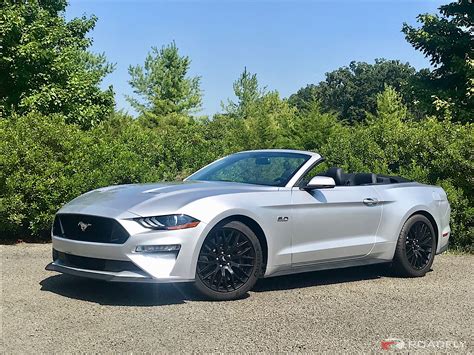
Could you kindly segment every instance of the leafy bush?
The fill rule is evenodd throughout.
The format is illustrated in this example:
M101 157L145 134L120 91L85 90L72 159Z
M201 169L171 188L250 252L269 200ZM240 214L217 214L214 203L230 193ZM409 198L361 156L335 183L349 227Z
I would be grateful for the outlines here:
M161 179L168 168L168 164L164 163L165 153L157 133L143 128L130 120L121 120L104 124L89 132L84 132L74 125L67 125L62 116L56 115L46 117L38 114L30 114L26 116L16 116L0 121L0 180L0 232L3 237L46 236L53 215L61 205L84 192L98 187L113 184L141 182Z
M7 1L0 8L0 195L0 238L46 237L54 214L64 203L89 190L106 185L181 179L197 169L221 156L241 150L265 148L290 148L317 151L327 158L325 166L338 165L349 171L367 171L405 176L417 181L444 186L452 206L452 246L474 251L473 218L473 169L472 78L473 60L466 54L472 52L472 34L467 31L473 20L466 16L469 0L454 2L440 8L442 16L422 15L420 29L404 25L403 30L409 42L426 54L437 68L416 72L407 62L376 60L375 64L355 63L327 74L326 80L317 85L309 85L287 100L281 99L277 91L269 91L260 87L256 75L245 70L233 86L236 100L223 105L224 112L209 119L190 116L201 105L200 77L189 77L191 59L180 55L175 43L152 51L142 66L130 67L131 84L137 97L129 99L140 115L137 119L113 111L114 100L112 87L102 90L100 82L113 68L103 56L88 51L93 41L86 35L95 27L96 17L67 20L65 15L66 1ZM402 92L403 98L392 88L384 88L387 83ZM424 117L426 111L437 117Z
M443 186L447 192L452 208L452 246L473 251L473 162L471 158L474 141L472 124L453 123L448 117L443 121L431 118L414 121L405 118L406 110L398 94L389 87L377 98L377 113L368 115L365 122L355 125L342 124L335 114L321 112L316 102L304 112L297 112L275 93L266 94L258 99L245 118L230 114L217 115L212 119L194 119L184 116L167 116L153 129L123 114L117 114L86 132L75 125L67 124L61 115L46 116L34 113L25 116L13 116L0 122L0 230L3 238L46 237L54 214L63 204L82 193L95 188L114 184L178 180L217 158L240 150L264 148L291 148L317 151L326 157L326 166L342 166L346 171L380 173L400 175L421 182Z

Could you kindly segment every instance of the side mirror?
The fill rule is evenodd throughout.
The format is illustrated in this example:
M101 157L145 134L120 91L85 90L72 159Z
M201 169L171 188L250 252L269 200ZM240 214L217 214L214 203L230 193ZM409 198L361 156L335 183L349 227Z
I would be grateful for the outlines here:
M333 188L336 186L335 181L333 178L325 176L315 176L310 180L306 186L302 187L302 189L307 190L319 189L324 188Z

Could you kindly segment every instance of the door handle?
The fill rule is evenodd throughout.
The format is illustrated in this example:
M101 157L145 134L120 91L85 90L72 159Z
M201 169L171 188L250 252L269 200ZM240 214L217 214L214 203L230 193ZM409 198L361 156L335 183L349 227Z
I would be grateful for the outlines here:
M377 200L379 199L373 198L365 198L363 201L364 204L368 206L372 206L377 205L379 201Z

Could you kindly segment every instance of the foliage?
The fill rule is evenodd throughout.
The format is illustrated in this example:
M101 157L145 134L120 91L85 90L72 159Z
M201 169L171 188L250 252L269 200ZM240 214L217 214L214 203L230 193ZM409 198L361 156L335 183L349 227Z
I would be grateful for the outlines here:
M6 0L0 7L0 118L9 116L14 112L22 114L35 110L44 114L60 113L64 115L67 123L77 123L83 128L88 129L108 116L113 111L114 101L112 88L102 91L99 85L104 76L112 71L112 66L107 64L104 56L93 54L87 51L92 41L85 35L95 27L96 18L76 18L66 22L64 15L66 0L50 0L16 1Z
M128 101L140 114L145 123L153 127L157 125L162 117L172 114L187 115L200 108L201 104L202 94L200 88L200 77L187 77L191 61L188 56L180 56L176 45L174 42L169 45L165 46L160 49L153 47L151 52L146 56L144 67L138 65L129 67L129 73L131 77L129 82L135 92L141 99L128 97Z
M253 116L243 119L224 114L211 119L192 119L184 126L162 125L156 128L149 128L126 115L118 113L87 132L69 124L60 115L46 116L31 114L24 116L14 116L0 122L0 191L0 234L12 237L31 235L46 235L54 212L63 204L79 194L98 187L114 184L182 179L193 171L221 156L240 150L262 148L294 148L320 151L327 159L326 166L338 165L349 171L366 171L401 175L419 181L443 186L447 191L452 208L452 242L455 247L473 249L472 220L474 215L472 186L473 164L471 157L474 143L472 125L428 118L421 120L407 120L405 116L406 108L393 88L388 87L377 98L377 111L363 123L350 125L340 122L335 114L321 112L316 103L304 114L298 113L275 93L269 93L260 99Z
M267 148L273 148L279 146L292 146L292 139L288 137L291 132L296 111L287 101L282 100L276 91L267 92L265 88L260 88L256 74L249 73L246 68L237 81L235 81L233 86L235 95L238 99L236 103L229 100L229 104L225 107L226 115L229 119L234 120L233 125L236 130L236 134L234 139L236 146L248 149Z
M159 155L151 155L152 147L156 150L161 146L158 141L143 131L135 129L137 125L131 121L122 122L119 127L103 126L86 133L77 126L67 124L62 116L57 115L45 116L37 114L30 114L22 117L14 116L0 122L0 187L0 232L15 235L44 235L51 221L51 217L60 205L88 190L104 185L145 181L161 177L158 173L164 166L160 164Z
M376 59L374 64L362 62L351 62L349 66L340 68L326 74L326 79L317 85L311 84L300 90L289 98L290 103L302 111L306 110L312 103L317 101L324 112L336 111L342 119L350 123L364 121L366 112L375 113L376 107L376 95L384 90L385 85L391 86L403 94L404 103L410 107L413 114L420 114L417 110L417 104L411 93L411 80L415 73L415 69L408 64L395 60Z
M402 30L405 34L408 41L417 49L430 58L431 63L435 69L431 71L427 70L420 71L417 75L417 84L415 88L416 95L430 107L432 112L435 107L431 104L436 100L441 100L449 105L454 117L461 122L471 122L474 109L474 60L473 56L474 30L474 15L472 0L461 0L439 7L441 16L429 14L418 15L418 21L422 24L418 29L405 23Z
M327 74L325 81L302 89L287 100L259 85L257 75L245 70L233 85L236 100L223 105L223 112L211 117L197 117L192 114L201 106L200 77L189 77L190 58L180 55L174 43L159 49L153 48L143 66L130 67L131 84L137 97L129 99L140 115L135 119L122 112L113 112L113 95L111 90L101 91L98 84L111 68L102 57L87 52L92 41L85 36L94 26L96 18L64 19L65 1L59 0L5 1L0 8L1 53L0 58L0 232L1 238L47 237L54 213L66 202L87 191L107 185L181 179L213 160L236 151L265 148L288 148L317 151L327 158L324 167L339 166L350 172L370 172L399 175L418 181L442 186L447 193L452 209L452 247L474 251L473 218L474 137L472 119L472 36L467 44L466 30L472 27L472 16L464 0L441 7L442 16L421 15L421 29L403 26L408 40L434 60L435 69L416 72L411 66L398 61L376 60L375 65L356 62ZM425 115L434 106L436 115Z
M252 116L253 112L259 101L266 93L264 88L260 88L256 74L253 74L247 71L246 67L243 72L237 80L233 84L234 93L237 98L237 103L229 100L228 105L223 107L227 112L227 113L237 118L246 118Z

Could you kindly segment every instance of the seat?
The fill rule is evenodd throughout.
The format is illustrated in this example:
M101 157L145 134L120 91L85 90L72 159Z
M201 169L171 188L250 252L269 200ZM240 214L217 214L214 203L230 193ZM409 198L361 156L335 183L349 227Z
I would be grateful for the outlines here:
M324 173L320 175L325 176L333 178L337 186L340 186L345 185L344 175L342 169L342 168L335 167L331 167Z
M377 184L377 175L373 173L349 173L345 174L341 168L335 167L331 167L325 172L320 174L321 176L325 176L333 178L337 186L352 186L368 184Z
M370 173L356 173L354 177L354 185L374 184L377 183L377 178L376 174Z
M345 173L347 174L343 174L343 179L345 187L346 186L353 186L355 185L354 181L355 175L354 173Z

